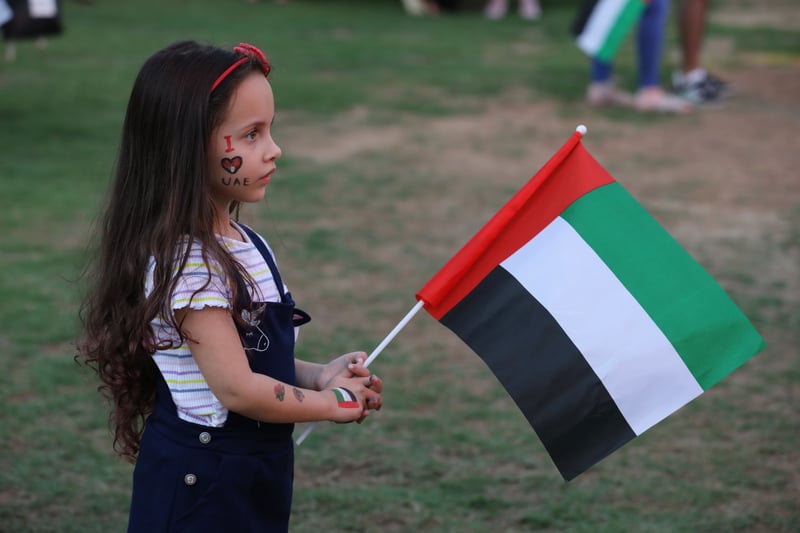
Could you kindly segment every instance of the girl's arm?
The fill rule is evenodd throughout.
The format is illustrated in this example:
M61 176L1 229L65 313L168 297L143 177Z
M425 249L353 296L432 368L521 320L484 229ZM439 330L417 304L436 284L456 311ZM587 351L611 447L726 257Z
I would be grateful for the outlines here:
M297 384L302 387L315 390L322 390L324 387L320 379L323 367L323 365L321 364L295 359L295 371ZM341 370L348 369L346 367Z
M182 321L190 350L213 393L227 409L256 420L275 423L307 422L324 420L347 422L361 419L366 408L366 400L376 396L380 400L380 394L369 388L370 380L362 376L340 377L336 379L335 387L344 387L355 395L360 408L341 407L333 390L313 390L309 387L292 386L265 375L255 373L250 369L245 352L229 310L215 307L207 307L199 310L183 309L177 313L177 319Z

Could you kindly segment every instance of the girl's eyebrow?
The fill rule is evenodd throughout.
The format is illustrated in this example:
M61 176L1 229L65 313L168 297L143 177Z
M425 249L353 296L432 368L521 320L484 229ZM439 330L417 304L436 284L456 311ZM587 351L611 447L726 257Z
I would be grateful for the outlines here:
M255 128L263 127L266 125L266 121L260 120L255 120L245 124L239 128L239 131L245 132L251 130Z
M246 125L243 129L251 129L254 127L262 126L266 126L267 125L266 121L262 120L254 120ZM271 128L273 126L275 122L276 116L273 116L272 120L268 123Z

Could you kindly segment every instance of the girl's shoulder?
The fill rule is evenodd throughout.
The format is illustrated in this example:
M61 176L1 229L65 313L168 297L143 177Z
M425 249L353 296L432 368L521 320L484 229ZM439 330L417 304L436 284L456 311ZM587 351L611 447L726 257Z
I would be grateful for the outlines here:
M232 221L232 223L245 240L243 241L238 241L234 239L223 238L224 245L230 250L240 252L248 252L260 254L259 248L263 246L274 260L275 256L272 249L267 241L263 236L244 224Z
M233 285L237 281L228 277L224 269L217 259L202 244L199 240L185 236L176 246L171 276L177 278L172 302L173 308L189 305L229 306ZM261 301L279 301L280 297L273 274L258 246L253 242L253 238L259 239L268 254L274 259L274 254L265 239L255 232L250 236L238 223L237 227L245 240L234 239L218 236L222 248L252 277L259 294L251 295ZM146 280L146 292L148 296L152 290L154 281L155 261L152 257L148 266ZM186 257L186 261L181 268L182 257Z
M225 239L228 249L251 276L259 289L261 301L279 301L281 298L276 285L280 276L276 278L264 254L268 254L274 267L277 268L277 261L272 249L266 239L258 233L248 228L249 232L245 230L242 224L234 223L236 227L245 238L247 242ZM288 290L284 284L284 291Z
M173 308L179 308L183 302L182 297L189 295L201 293L210 293L206 297L213 294L214 305L227 306L227 302L230 292L230 284L224 269L212 253L205 250L201 241L185 235L176 243L172 259L172 264L167 267L170 271L170 277L177 280L172 298L180 301L173 301ZM154 287L157 264L156 258L151 256L148 263L145 279L145 291L148 296Z

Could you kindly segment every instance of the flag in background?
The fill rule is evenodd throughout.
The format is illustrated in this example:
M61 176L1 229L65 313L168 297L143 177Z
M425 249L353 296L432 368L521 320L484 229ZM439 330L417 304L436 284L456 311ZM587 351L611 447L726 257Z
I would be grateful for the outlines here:
M563 477L571 480L702 393L765 347L762 338L723 290L617 182L585 151L578 131L416 295L428 312L470 346L492 370L535 430Z
M43 36L51 36L61 34L63 30L59 2L55 0L0 0L0 18L4 40L10 40L31 39ZM7 9L11 10L10 16Z
M587 56L607 62L611 62L618 49L632 28L637 24L645 7L649 0L587 0L582 6L574 23L572 30L577 39L577 45Z

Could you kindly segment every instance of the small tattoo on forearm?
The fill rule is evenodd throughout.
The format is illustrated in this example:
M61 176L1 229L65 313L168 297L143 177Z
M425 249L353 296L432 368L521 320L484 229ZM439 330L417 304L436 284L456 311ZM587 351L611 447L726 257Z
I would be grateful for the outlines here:
M279 383L274 386L274 391L276 399L280 401L283 401L285 396L285 389L284 385Z
M294 387L293 391L296 398L299 402L303 402L304 398L304 393L299 389Z

